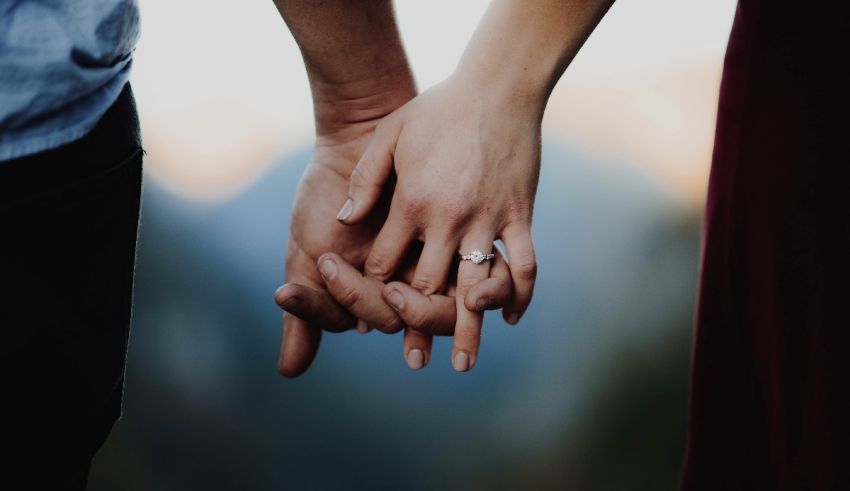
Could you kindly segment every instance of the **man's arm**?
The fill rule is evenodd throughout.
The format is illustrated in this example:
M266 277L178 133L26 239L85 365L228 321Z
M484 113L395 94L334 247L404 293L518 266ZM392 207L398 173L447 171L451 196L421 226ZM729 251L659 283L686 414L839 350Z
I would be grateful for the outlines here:
M316 263L317 257L326 252L337 252L360 268L377 231L375 223L353 229L342 226L334 219L337 209L346 198L347 177L362 154L378 121L414 96L416 91L397 28L390 0L336 0L322 1L276 0L275 3L301 50L312 91L316 129L316 144L311 162L302 178L295 200L286 259L287 285L278 290L275 298L281 306L309 306L322 315L317 318L284 314L283 343L277 369L285 376L297 376L308 368L318 350L322 329L339 331L354 328L354 319L327 292ZM391 333L396 315L386 306L387 322L383 328ZM376 295L383 305L378 288Z
M396 24L391 0L333 0L320 2L300 0L275 0L275 4L293 35L301 51L310 83L314 104L317 135L323 135L341 132L346 136L352 123L377 120L403 104L415 95L416 88Z

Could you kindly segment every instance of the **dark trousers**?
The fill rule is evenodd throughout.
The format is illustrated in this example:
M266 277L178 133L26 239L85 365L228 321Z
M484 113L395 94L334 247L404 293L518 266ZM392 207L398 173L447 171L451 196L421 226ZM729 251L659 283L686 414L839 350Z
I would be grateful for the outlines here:
M16 475L16 489L85 489L91 459L104 442L121 413L126 353L131 313L134 264L142 179L142 153L135 105L128 85L94 130L82 139L54 150L0 164L0 329L2 333L3 385L4 427L2 441L6 479Z

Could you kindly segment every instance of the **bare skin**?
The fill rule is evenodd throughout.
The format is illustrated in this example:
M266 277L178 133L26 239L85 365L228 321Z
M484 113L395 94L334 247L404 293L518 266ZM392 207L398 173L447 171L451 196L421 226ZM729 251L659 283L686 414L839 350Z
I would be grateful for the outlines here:
M379 279L391 278L404 256L406 246L419 238L425 246L411 285L425 292L439 292L444 287L458 250L489 252L495 239L501 239L506 247L516 294L503 311L506 320L514 325L527 308L532 296L537 268L531 233L531 222L540 164L540 130L543 112L553 86L613 0L541 0L529 3L518 0L494 0L472 39L453 76L414 99L379 123L372 143L353 172L348 200L343 204L338 217L345 223L355 225L371 214L383 185L395 171L397 180L389 215L366 261L366 273ZM470 288L489 276L488 262L476 265L464 260L457 269L457 321L451 362L457 371L468 371L477 361L483 315L467 308L463 299Z
M295 200L286 260L287 283L276 292L275 300L284 310L284 332L278 371L286 377L296 376L306 371L316 354L323 330L338 332L358 327L364 331L368 325L390 334L411 325L405 332L405 356L411 368L422 368L430 358L431 334L452 334L455 320L453 289L449 288L444 295L426 296L402 283L387 291L383 282L360 274L375 237L386 216L389 195L376 201L372 215L355 226L343 225L334 218L340 202L345 200L351 172L372 139L375 127L382 118L412 98L417 93L395 26L390 1L331 1L319 3L278 0L276 4L301 48L313 93L317 138L312 158L301 180ZM509 270L505 265L496 270L491 282L484 282L469 296L474 305L485 299L483 306L496 309L508 301L511 291ZM418 255L408 252L408 270L413 271ZM401 307L392 308L383 297L403 300ZM399 277L404 279L405 268L400 268Z
M380 212L354 227L344 226L334 219L334 209L340 199L344 199L349 184L346 176L359 158L372 133L366 132L349 142L329 142L324 139L318 141L311 161L304 173L296 195L286 260L286 274L288 282L275 292L275 300L284 310L284 337L278 369L284 376L297 376L308 368L318 349L322 331L339 332L359 327L362 332L368 325L386 333L395 333L407 326L404 338L404 353L410 367L418 370L430 361L431 335L453 335L455 320L455 290L453 285L442 295L425 295L408 286L418 258L418 250L411 253L399 273L399 281L386 288L382 281L364 276L360 271L382 222ZM500 308L509 300L511 292L510 271L502 259L501 267L495 268L489 280L478 285L470 294L469 301L474 308ZM388 303L384 298L397 299L393 292L399 295L402 302ZM484 303L475 307L483 299Z

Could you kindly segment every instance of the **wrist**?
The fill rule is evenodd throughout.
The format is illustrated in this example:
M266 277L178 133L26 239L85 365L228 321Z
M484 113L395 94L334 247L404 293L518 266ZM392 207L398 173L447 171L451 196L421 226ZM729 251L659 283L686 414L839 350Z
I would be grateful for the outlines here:
M524 57L522 52L514 52L510 50L494 55L499 50L479 50L473 47L462 57L452 76L457 83L465 87L468 92L493 103L509 107L516 111L524 112L541 119L553 86L557 79L554 69L539 60L529 60Z
M478 27L460 61L456 72L459 77L476 86L476 90L488 92L487 97L507 97L535 108L541 116L552 89L589 34L614 0L587 0L580 2L565 2L561 0L539 0L532 2L524 2L513 0L493 0Z
M342 81L330 81L315 77L309 77L314 106L314 116L317 136L324 137L345 133L353 127L373 126L382 118L406 103L417 94L413 76L407 63L401 62L394 66L375 71L375 75L364 78L358 78Z
M455 86L459 93L469 95L474 94L475 99L496 113L493 114L508 115L518 120L541 122L550 91L546 89L545 85L524 74L511 74L504 71L497 73L479 65L465 65L461 63L449 79L449 83Z

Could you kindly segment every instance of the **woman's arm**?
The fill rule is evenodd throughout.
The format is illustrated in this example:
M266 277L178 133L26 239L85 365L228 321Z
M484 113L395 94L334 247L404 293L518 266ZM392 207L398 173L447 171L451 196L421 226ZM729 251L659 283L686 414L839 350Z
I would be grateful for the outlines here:
M460 252L491 251L493 240L499 238L505 243L516 295L502 312L506 320L515 325L531 300L537 265L531 235L531 219L539 172L540 148L540 126L546 102L554 84L611 4L613 0L494 0L474 35L454 74L446 81L414 99L378 124L373 140L351 175L349 197L337 217L348 225L362 220L376 203L384 183L395 168L398 178L389 215L366 261L366 273L384 281L392 276L410 243L418 238L426 243L411 285L428 294L444 289L452 261ZM467 291L490 272L488 263L461 262L457 278L457 318L452 363L459 372L471 369L477 358L482 319L480 308L464 303Z
M486 87L486 95L509 99L519 104L528 104L541 114L552 89L585 41L615 0L493 0L463 55L456 70L456 77L470 86Z

